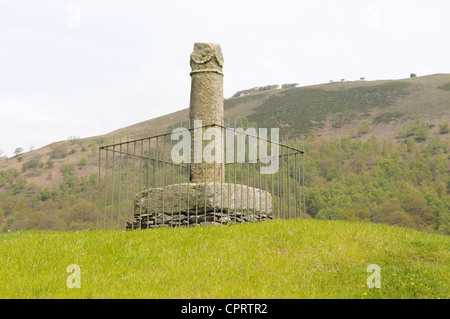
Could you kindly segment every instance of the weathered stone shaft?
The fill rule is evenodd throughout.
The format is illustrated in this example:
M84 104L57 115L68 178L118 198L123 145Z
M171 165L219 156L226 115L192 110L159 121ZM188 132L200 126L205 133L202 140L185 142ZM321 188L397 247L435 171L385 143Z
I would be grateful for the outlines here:
M191 72L191 90L189 114L191 128L194 128L194 120L202 120L202 125L219 124L223 125L223 74L222 69L223 63L223 59L220 45L212 43L194 43L194 50L191 54L190 58ZM206 164L202 156L202 163L192 163L190 173L190 181L201 183L216 181L220 181L222 174L223 164L219 163L215 164ZM192 150L191 154L194 155L194 134L191 134L192 138ZM204 147L211 141L206 141L202 139L202 154ZM202 129L201 136L203 136L204 129Z

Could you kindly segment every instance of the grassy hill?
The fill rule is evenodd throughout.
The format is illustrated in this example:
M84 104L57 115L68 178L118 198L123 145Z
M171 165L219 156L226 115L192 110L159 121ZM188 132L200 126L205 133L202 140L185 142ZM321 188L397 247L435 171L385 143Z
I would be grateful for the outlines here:
M151 231L83 231L77 232L23 231L0 234L0 283L0 298L350 298L355 299L402 298L450 298L449 262L450 240L448 236L429 234L399 227L339 221L310 220L288 220L225 226L200 227L185 229L155 229ZM366 267L374 263L381 267L380 288L368 288ZM69 275L65 269L72 264L80 266L81 288L68 289L66 282Z
M170 229L166 228L149 231L53 231L83 229L95 225L99 143L154 134L188 119L188 109L146 121L99 136L61 141L0 162L0 257L0 298L356 298L449 298L450 174L450 133L441 130L440 124L450 121L450 73L400 80L339 82L303 87L265 91L224 100L225 116L232 124L246 117L252 126L279 127L283 138L302 138L307 153L305 164L307 220L283 220L227 226ZM68 289L66 267L72 264L80 265L81 289ZM372 264L381 266L381 289L367 287L367 267Z

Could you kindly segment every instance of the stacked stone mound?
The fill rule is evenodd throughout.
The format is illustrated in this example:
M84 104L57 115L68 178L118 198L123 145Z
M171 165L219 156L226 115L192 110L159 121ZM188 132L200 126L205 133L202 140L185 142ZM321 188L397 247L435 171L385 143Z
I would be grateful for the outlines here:
M244 185L227 183L215 183L211 182L203 184L188 183L171 185L161 188L154 188L148 189L136 195L134 203L134 220L127 222L127 229L139 229L165 227L205 225L225 224L229 225L237 223L263 221L272 219L272 198L269 192Z
M274 218L265 214L256 215L254 214L244 214L241 212L222 212L208 211L210 212L196 214L195 212L190 213L164 214L160 213L155 215L142 214L141 216L135 215L133 222L127 222L127 230L136 229L156 228L161 227L184 227L218 225L230 225L240 223L263 221Z

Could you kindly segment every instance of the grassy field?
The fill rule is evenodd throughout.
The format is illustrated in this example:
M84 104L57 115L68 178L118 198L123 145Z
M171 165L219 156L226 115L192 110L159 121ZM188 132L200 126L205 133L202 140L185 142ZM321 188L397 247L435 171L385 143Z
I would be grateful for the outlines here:
M409 229L362 223L310 220L287 220L281 221L224 226L199 227L186 229L158 229L139 231L95 231L65 232L43 231L12 232L0 235L0 298L357 298L449 298L450 242L449 237L417 232ZM371 263L381 266L381 288L368 288L366 281L370 273L365 271ZM66 282L69 274L65 269L72 263L80 266L81 288L68 288Z

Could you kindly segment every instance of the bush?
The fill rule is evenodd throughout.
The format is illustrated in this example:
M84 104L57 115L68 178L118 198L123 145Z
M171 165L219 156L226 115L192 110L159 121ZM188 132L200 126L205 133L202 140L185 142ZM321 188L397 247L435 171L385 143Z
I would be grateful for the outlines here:
M40 188L38 192L35 196L36 196L35 198L43 202L47 200L52 197L51 191L47 188Z
M429 126L425 123L421 123L421 125L416 129L415 133L418 138L423 140L427 138L429 133Z
M448 82L438 87L438 89L447 90L445 91L450 91L450 82Z
M415 228L415 225L414 221L406 212L402 211L393 211L384 216L380 217L378 221L379 222L391 225L394 225L404 227Z
M70 209L68 213L68 220L69 224L74 223L92 223L96 220L97 212L97 207L95 204L84 199L79 199Z
M60 172L64 175L74 173L74 165L69 163L65 163L67 164L63 164L60 168Z
M86 166L87 162L85 158L81 158L78 164L79 169L81 169Z
M51 145L50 159L60 159L64 158L68 155L67 148L63 145L61 144Z
M48 159L46 163L48 168L52 168L54 163L51 159Z
M26 162L22 164L22 171L24 171L24 172L29 169L33 169L35 170L39 167L40 163L40 156L34 156L33 158Z
M293 83L291 84L282 84L281 87L282 89L291 88L298 86L298 83Z
M364 120L360 126L358 128L358 132L360 135L369 132L371 125L369 121L368 120Z
M14 153L17 157L23 150L23 148L19 147L15 149Z
M444 134L449 133L450 129L449 128L449 124L450 123L447 122L439 124L440 134Z

